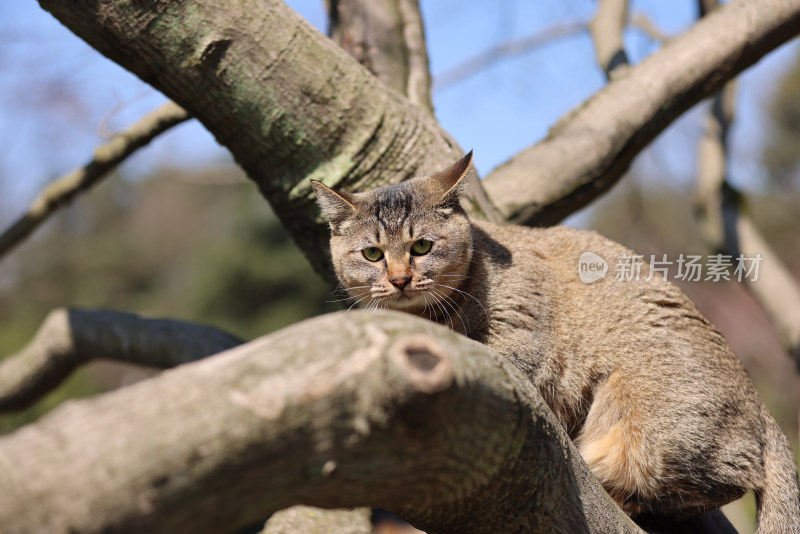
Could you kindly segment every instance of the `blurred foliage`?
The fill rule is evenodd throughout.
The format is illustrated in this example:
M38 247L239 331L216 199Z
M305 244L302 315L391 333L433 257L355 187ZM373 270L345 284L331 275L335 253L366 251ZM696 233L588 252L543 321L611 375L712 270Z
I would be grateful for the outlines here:
M248 340L311 316L339 309L329 289L312 269L254 187L233 166L226 166L193 175L177 169L161 169L145 180L133 183L116 175L51 220L36 235L0 264L0 355L12 354L30 339L49 310L61 306L118 309L155 317L170 317L216 325ZM123 372L109 370L108 366L90 366L24 414L0 417L0 434L37 417L66 398L115 387L127 380Z
M763 161L772 182L781 185L791 181L798 185L797 179L800 172L800 54L795 60L793 65L781 80L770 104L771 127L763 157Z

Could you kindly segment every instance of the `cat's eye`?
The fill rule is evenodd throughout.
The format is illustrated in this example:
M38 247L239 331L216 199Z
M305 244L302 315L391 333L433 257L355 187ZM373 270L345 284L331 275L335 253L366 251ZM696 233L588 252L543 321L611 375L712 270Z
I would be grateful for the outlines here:
M411 251L412 255L424 255L430 252L433 243L429 240L421 239L414 242L411 247Z
M376 247L368 247L364 249L363 248L362 253L365 259L372 262L376 262L382 259L384 255L380 249Z

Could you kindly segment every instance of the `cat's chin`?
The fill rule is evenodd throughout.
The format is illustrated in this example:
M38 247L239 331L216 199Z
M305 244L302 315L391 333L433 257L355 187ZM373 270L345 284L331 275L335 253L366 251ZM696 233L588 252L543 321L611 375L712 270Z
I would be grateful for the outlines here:
M424 308L424 299L418 294L398 293L389 299L387 308L406 312Z

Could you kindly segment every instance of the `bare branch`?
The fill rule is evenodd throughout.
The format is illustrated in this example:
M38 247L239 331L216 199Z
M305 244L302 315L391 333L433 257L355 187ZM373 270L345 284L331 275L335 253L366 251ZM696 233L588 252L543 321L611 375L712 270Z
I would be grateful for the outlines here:
M639 12L635 12L631 17L630 24L632 28L640 31L646 35L651 39L665 45L665 43L672 38L659 28L656 25L652 20L643 13Z
M694 104L717 91L730 79L772 50L800 33L800 3L777 0L763 0L758 2L738 1L727 3L639 64L630 68L627 75L611 81L606 87L555 125L546 139L519 154L497 169L484 180L484 186L503 217L512 222L530 225L551 225L586 205L612 187L628 168L633 158L677 117Z
M25 408L60 384L76 367L94 359L105 359L161 368L168 368L199 359L240 344L241 340L215 328L174 320L142 318L129 313L68 309L56 309L49 314L30 343L19 352L0 361L0 412Z
M550 43L556 40L576 35L587 31L588 25L583 22L571 22L569 23L559 24L520 39L511 40L489 49L468 59L457 65L435 76L433 90L440 91L473 75L477 72L502 59L523 54L531 50Z
M723 219L723 210L736 209L738 201L724 194L726 185L728 133L734 117L736 92L736 81L731 81L713 98L711 108L706 118L706 128L698 146L698 163L696 183L693 202L694 213L700 229L700 234L707 245L713 250L723 250L731 247L726 247ZM723 200L727 205L723 209Z
M599 0L596 14L589 26L594 44L597 61L609 80L613 78L624 74L629 66L629 62L625 50L623 40L623 33L626 23L628 11L628 0Z
M300 503L327 508L375 506L395 512L427 532L495 533L500 532L639 532L596 482L537 392L520 371L490 349L428 321L396 312L341 312L301 323L234 349L113 392L60 407L41 420L1 439L0 520L5 534L28 532L83 532L215 533L253 524L288 506Z
M706 133L700 142L698 157L697 186L695 190L694 211L703 239L711 249L725 252L738 261L739 255L744 259L758 259L758 278L744 277L750 289L765 309L776 327L782 344L787 353L800 365L800 286L785 266L779 256L759 232L747 208L742 194L727 181L727 133L734 118L735 87L734 82L730 82L714 99L707 121Z
M92 160L82 167L74 170L47 185L34 201L26 213L0 235L0 259L21 242L58 209L73 200L75 196L100 182L112 170L137 150L146 145L158 135L189 118L188 113L175 103L169 102L146 115L129 128L95 150Z

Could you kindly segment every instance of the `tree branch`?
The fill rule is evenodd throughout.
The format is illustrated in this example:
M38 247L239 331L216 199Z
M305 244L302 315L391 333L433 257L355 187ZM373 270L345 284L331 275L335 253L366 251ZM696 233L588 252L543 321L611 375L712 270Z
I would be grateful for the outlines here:
M642 12L634 12L630 20L630 24L632 28L641 32L654 41L664 44L672 38L669 35L656 26L654 22Z
M241 340L215 328L174 320L142 318L132 314L108 311L94 311L71 309L56 309L49 314L31 341L18 353L0 361L0 412L18 410L25 408L56 387L77 367L94 359L105 359L161 368L168 368L199 359L240 344Z
M189 118L188 113L174 102L168 102L142 118L126 130L95 150L92 160L82 167L74 170L47 185L32 203L27 212L0 235L0 259L19 244L58 209L73 200L76 195L87 190L98 183L129 156L147 144L158 135Z
M276 513L268 520L261 534L374 534L370 519L370 509L362 508L354 510L328 510L298 505L286 509Z
M717 91L728 81L772 50L800 33L800 3L777 0L754 2L733 0L714 12L629 71L627 75L614 81L555 125L546 139L519 154L487 176L483 184L505 220L530 225L552 225L586 205L612 187L628 168L634 157L676 118L694 104Z
M432 112L431 83L428 67L428 58L418 0L374 0L367 2L359 0L326 0L329 16L329 34L333 40L383 82L418 106Z
M629 62L625 50L623 40L623 33L626 23L628 11L628 0L599 0L596 14L589 26L594 44L597 61L609 80L624 74L629 66Z
M296 325L211 358L183 366L120 390L60 407L41 420L0 439L0 523L7 534L26 532L172 532L214 533L253 523L298 502L328 508L376 506L393 511L428 532L639 532L594 480L558 423L523 374L491 350L431 322L395 312L340 312Z

